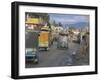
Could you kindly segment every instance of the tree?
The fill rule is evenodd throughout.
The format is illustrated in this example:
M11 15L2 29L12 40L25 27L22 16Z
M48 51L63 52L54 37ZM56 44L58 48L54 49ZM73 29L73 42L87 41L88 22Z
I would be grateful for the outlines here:
M76 28L71 26L70 25L69 30L75 30Z
M60 23L59 21L58 26L62 26L61 27L63 26L61 22Z
M56 24L55 20L53 20L52 25L55 26L56 26Z

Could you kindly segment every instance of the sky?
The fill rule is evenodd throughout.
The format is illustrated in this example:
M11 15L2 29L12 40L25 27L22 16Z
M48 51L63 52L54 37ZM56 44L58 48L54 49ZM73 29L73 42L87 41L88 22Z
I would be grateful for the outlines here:
M82 22L87 23L89 23L89 16L87 15L82 15L68 14L59 14L49 13L50 18L50 22L55 21L58 23L59 22L61 22L63 24L74 24Z

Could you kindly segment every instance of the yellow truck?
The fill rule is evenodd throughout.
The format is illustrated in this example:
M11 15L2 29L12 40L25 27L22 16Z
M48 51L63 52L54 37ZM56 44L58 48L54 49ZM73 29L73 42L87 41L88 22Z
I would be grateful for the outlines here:
M39 40L38 45L39 43L39 48L44 48L42 49L48 50L49 48L49 28L48 27L45 27L41 28L41 30L39 36Z

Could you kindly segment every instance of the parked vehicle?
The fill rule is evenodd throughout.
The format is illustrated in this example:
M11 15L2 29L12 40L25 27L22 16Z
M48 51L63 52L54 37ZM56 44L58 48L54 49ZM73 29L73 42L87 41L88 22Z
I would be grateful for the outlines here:
M25 57L26 62L29 62L38 63L38 61L37 50L32 48L26 48Z
M37 57L38 53L38 32L32 31L27 31L25 34L25 58L26 62L29 62L38 63L38 55Z
M60 48L68 48L68 39L67 34L63 33L61 33L60 35L59 33L58 43L57 47Z

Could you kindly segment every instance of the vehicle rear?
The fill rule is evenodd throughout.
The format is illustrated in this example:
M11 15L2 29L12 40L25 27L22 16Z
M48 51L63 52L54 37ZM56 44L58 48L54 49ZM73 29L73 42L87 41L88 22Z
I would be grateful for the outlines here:
M49 33L48 29L45 28L41 29L41 30L39 34L39 36L38 40L39 38L38 42L39 40L38 45L39 49L41 49L48 50L49 48L49 40L50 36L49 38Z

